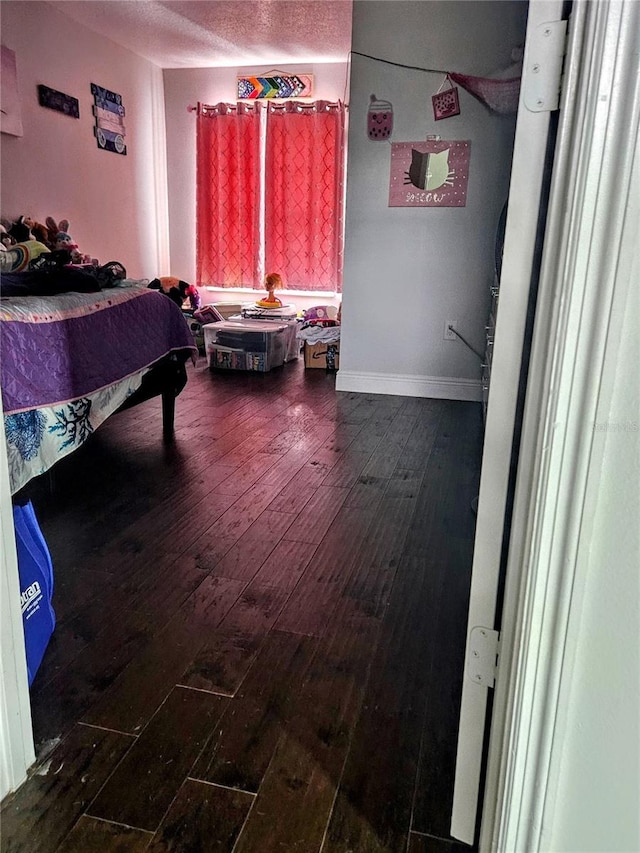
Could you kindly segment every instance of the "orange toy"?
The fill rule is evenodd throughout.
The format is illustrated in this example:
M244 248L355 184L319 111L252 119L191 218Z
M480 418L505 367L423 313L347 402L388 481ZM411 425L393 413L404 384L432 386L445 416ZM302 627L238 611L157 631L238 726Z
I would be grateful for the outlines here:
M282 277L277 273L269 273L265 279L265 284L267 291L266 297L256 302L256 305L261 308L275 308L282 307L282 302L274 293L276 287L282 287L283 285Z

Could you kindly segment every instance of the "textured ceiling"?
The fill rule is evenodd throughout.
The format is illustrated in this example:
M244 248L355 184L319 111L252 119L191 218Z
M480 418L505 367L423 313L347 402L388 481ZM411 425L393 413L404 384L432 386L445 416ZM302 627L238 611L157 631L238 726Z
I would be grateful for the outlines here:
M270 65L298 62L314 63L347 61L351 41L351 0L199 0L51 0L51 5L75 20L164 68Z

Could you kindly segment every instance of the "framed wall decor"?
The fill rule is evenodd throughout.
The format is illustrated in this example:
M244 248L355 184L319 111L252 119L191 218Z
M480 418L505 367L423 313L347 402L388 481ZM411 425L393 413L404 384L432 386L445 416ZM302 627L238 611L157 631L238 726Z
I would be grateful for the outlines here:
M391 143L391 161L389 195L389 206L418 207L465 207L466 203L471 141L467 140L443 140L435 139L415 142Z
M21 113L21 107L17 82L17 72L15 52L2 45L0 49L0 59L1 63L0 74L0 132L16 136L23 136L23 131Z
M124 120L125 112L121 95L92 83L91 90L94 97L94 105L93 110L96 122L94 130L98 146L102 149L123 155L127 153L125 141L125 129Z
M290 75L279 72L268 72L263 75L257 76L237 76L237 100L282 99L305 97L311 97L313 90L313 75L308 74Z
M58 91L44 85L40 84L37 86L38 92L38 99L40 105L63 113L64 114L77 119L79 118L79 101L74 97Z

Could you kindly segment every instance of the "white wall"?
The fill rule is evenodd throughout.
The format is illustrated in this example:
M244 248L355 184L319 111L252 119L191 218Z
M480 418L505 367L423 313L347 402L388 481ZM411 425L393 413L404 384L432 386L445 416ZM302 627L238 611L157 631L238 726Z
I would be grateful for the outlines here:
M164 156L162 82L160 68L72 21L45 2L1 2L2 44L15 51L22 106L23 138L1 134L1 183L0 213L10 220L23 213L43 222L47 216L70 219L70 232L83 251L103 261L120 260L133 277L153 277L165 271L158 269L168 240L162 233L162 225L166 225L166 188L162 182ZM122 94L125 111L127 154L122 156L99 149L93 132L94 122L90 86L92 82ZM37 84L43 84L80 99L80 120L38 105Z
M171 248L171 274L190 282L195 281L196 258L196 202L195 198L196 176L196 115L186 107L200 103L236 102L236 77L240 74L256 75L265 71L264 67L172 69L164 70L165 110L167 125L167 154ZM347 63L330 63L291 66L277 65L279 70L314 75L314 99L345 100L347 88ZM223 291L203 291L203 302L232 300L238 295ZM329 301L324 299L295 297L297 307Z
M479 399L480 360L461 343L442 340L445 320L458 320L458 329L478 350L482 350L488 311L496 226L508 186L515 119L494 115L464 90L459 90L461 115L434 122L431 99L444 77L401 68L352 56L341 367L337 380L338 389ZM523 43L527 4L520 2L370 2L359 0L354 4L353 50L405 64L487 76L510 65L512 48ZM367 140L366 115L371 94L392 102L394 114L393 142L424 140L431 133L449 139L471 139L471 155L466 208L388 208L390 144Z

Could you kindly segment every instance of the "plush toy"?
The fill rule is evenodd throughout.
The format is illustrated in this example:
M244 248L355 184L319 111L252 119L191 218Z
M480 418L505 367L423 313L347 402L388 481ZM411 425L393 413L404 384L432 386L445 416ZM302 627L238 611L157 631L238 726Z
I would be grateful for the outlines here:
M48 216L45 221L48 234L48 238L46 242L53 247L55 245L58 232L62 230L62 229L58 227L58 224L52 217ZM69 224L67 220L62 220L61 225L65 224L68 229Z
M73 253L78 250L78 245L69 234L69 221L65 219L60 220L57 224L52 217L47 217L46 224L49 234L49 240L53 239L53 248L57 250L66 249Z
M23 221L28 227L34 239L50 248L53 248L49 240L49 235L48 228L43 224L34 220L29 216L22 217Z
M6 251L12 245L13 241L11 237L8 233L6 228L4 224L0 222L0 251Z
M196 287L184 281L172 276L164 276L151 280L148 287L152 289L159 290L170 298L181 308L184 302L188 297L191 310L195 310L200 307L200 295Z
M8 230L9 235L13 238L16 243L24 243L33 239L30 228L26 221L24 216L21 216L13 222Z
M57 222L51 217L46 217L46 226L48 234L48 242L50 243L52 250L68 250L71 254L71 260L73 264L91 264L95 266L98 264L97 260L93 259L88 255L80 252L78 245L69 233L69 220L63 219Z

